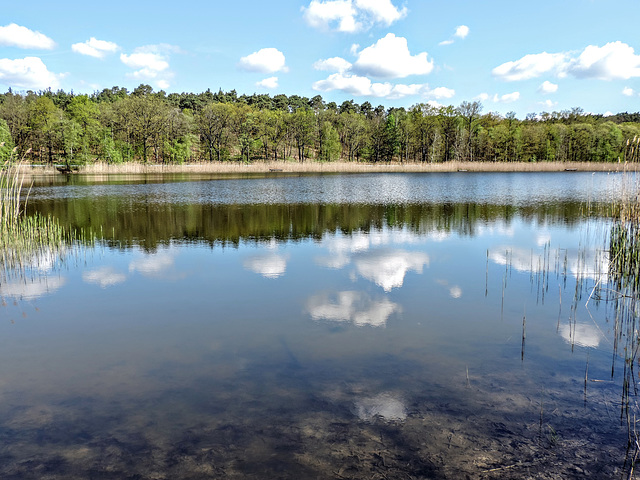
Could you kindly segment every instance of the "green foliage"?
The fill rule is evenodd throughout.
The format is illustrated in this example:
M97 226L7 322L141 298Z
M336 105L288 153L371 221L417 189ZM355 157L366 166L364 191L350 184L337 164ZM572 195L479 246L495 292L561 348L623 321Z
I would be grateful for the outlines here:
M4 164L12 157L12 153L14 146L10 131L6 121L0 118L0 164Z
M640 136L640 114L622 114L605 118L585 113L579 108L557 112L532 114L519 121L512 111L503 116L491 112L483 114L480 102L463 102L457 107L450 105L436 108L426 104L416 104L409 109L376 107L365 101L360 105L348 99L339 106L333 102L326 103L319 94L313 97L257 94L239 96L235 90L228 92L176 93L154 92L152 86L141 84L130 93L125 88L113 87L89 96L50 90L22 95L9 92L0 95L0 138L8 138L0 151L0 160L7 157L8 148L17 148L16 156L36 162L84 163L98 160L114 163L131 160L160 163L195 161L223 161L233 159L242 161L315 158L322 161L349 160L420 162L475 161L556 161L607 162L638 161L638 140Z

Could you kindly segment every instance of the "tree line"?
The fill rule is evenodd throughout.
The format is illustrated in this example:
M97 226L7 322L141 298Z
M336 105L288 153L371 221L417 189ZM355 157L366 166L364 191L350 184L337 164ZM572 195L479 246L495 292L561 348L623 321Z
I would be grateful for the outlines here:
M348 99L339 105L324 101L320 95L311 97L259 94L239 96L235 90L229 92L177 93L156 92L148 85L140 85L131 92L124 88L115 87L88 95L78 95L61 90L0 94L0 159L21 158L32 162L80 164L101 161L116 163L131 161L166 163L274 160L318 161L415 162L479 161L504 162L572 161L587 162L639 161L640 145L640 113L622 113L607 117L586 113L580 108L549 113L531 114L520 120L512 111L506 114L484 113L481 102L463 102L458 106L435 106L421 102L407 109L375 107L367 101L360 104Z

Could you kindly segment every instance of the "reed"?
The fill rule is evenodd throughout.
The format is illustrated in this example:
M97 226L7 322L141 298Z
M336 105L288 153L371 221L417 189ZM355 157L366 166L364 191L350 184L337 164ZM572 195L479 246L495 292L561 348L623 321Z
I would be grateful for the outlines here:
M409 173L430 172L556 172L568 170L573 171L622 171L640 166L635 164L612 163L578 162L569 163L559 162L466 162L453 161L444 163L399 163L329 162L309 161L301 163L293 161L258 161L250 163L242 162L208 162L184 164L155 164L132 162L117 164L98 162L80 166L77 173L89 175L114 174L163 174L167 173L198 174L296 173L378 173L401 172ZM54 167L45 167L31 168L23 166L26 175L41 174L59 174Z
M33 265L39 259L60 253L71 243L72 239L64 230L54 218L37 214L26 216L24 210L28 197L28 192L24 195L25 176L19 163L6 162L0 169L0 262L4 275L23 269L28 265Z

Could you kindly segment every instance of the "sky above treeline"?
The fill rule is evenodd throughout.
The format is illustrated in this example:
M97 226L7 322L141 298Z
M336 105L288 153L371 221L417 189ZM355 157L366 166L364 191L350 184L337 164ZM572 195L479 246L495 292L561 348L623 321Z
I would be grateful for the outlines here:
M339 104L350 99L375 105L409 107L417 103L458 106L462 101L481 101L484 112L515 112L522 119L526 114L581 108L586 112L602 114L640 111L640 39L637 0L540 0L536 2L517 2L502 0L288 0L267 2L262 0L144 2L115 0L104 2L31 0L6 4L0 14L0 91L59 90L89 93L116 86L132 90L141 83L169 93L237 90L238 94L264 93L322 97Z

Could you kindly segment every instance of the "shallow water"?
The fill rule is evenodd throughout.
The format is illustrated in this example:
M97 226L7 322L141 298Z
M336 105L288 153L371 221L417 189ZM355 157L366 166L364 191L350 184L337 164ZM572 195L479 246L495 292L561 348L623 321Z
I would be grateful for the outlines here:
M93 182L73 177L68 184L37 183L30 193L29 208L54 215L66 226L97 235L97 243L60 257L42 258L26 275L6 278L0 286L0 392L1 478L465 478L574 478L620 476L626 467L627 427L620 417L623 361L613 354L612 310L607 303L589 297L595 283L606 281L606 242L611 202L625 193L629 178L607 173L318 175L184 181Z

